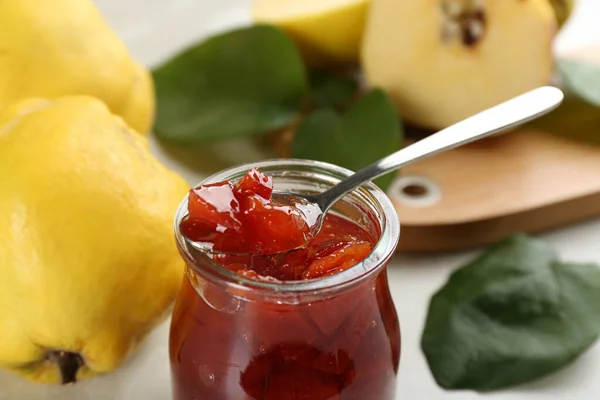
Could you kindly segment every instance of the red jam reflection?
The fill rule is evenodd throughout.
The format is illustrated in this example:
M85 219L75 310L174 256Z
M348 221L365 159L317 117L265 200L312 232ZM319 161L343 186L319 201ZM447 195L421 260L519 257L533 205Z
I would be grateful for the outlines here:
M174 400L393 400L400 353L400 337L397 316L389 291L385 267L380 272L348 291L298 304L279 304L255 298L236 298L231 288L205 280L194 274L185 279L174 310L171 326L170 345ZM213 243L213 249L231 253L248 253L242 256L220 255L214 260L247 278L274 281L313 279L338 273L355 265L369 254L376 241L370 233L352 221L328 215L319 234L305 246L309 225L293 207L272 203L272 179L253 169L237 184L226 182L194 189L189 195L189 217L181 223L181 231L192 240ZM290 252L285 250L303 248Z

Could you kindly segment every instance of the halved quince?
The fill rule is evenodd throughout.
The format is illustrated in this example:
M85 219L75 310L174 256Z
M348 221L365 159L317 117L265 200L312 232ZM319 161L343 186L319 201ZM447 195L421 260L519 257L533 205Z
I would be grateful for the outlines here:
M545 0L376 0L372 3L362 49L362 60L366 75L371 84L382 87L389 92L404 119L414 124L433 129L442 128L524 92L548 83L553 72L552 42L557 30L557 22L550 2Z

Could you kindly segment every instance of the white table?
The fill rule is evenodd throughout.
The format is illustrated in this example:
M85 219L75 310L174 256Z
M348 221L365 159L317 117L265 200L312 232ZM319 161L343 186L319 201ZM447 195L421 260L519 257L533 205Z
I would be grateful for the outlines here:
M486 398L493 400L593 400L600 399L600 343L571 366L545 380L516 389L483 396L469 392L446 392L436 386L420 350L419 343L429 298L445 281L451 271L474 256L475 252L421 256L397 256L389 268L391 289L397 306L402 327L403 343L397 400L468 400ZM204 35L248 20L248 0L96 0L110 23L122 37L136 58L152 67L175 51ZM0 400L170 400L170 382L167 347L168 320L150 336L144 345L126 365L116 372L65 388L32 384L4 372L0 372ZM600 219L542 235L558 248L566 260L600 262ZM563 51L600 43L600 0L579 0L579 7L576 14L556 42L557 50ZM155 146L157 154L166 164L182 173L191 184L200 180L194 171L185 167Z

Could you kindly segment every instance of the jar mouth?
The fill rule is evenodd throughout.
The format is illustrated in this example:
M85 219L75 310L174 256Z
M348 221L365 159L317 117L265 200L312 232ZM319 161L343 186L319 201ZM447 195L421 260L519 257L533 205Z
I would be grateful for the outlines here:
M381 232L377 241L370 254L363 260L351 268L333 275L309 280L298 280L274 282L249 279L241 276L212 260L208 262L212 277L224 281L242 290L246 289L285 293L295 293L321 291L331 289L337 290L345 286L349 286L366 278L379 269L378 267L392 257L398 243L400 232L400 223L394 207L391 201L383 191L373 183L368 183L350 193L358 193L367 198L383 217L380 223ZM250 169L257 168L268 174L270 169L276 169L282 172L280 176L299 174L303 172L320 174L321 178L329 178L327 183L332 185L351 175L353 171L328 163L309 160L286 158L288 159L273 159L252 163L243 164L226 169L209 176L194 186L228 180L234 181L239 179ZM204 246L199 243L194 243L183 235L180 229L180 223L187 215L189 192L179 205L174 220L174 231L178 247L189 263L196 264L198 255L235 254L212 250L208 244ZM208 263L203 259L203 265Z

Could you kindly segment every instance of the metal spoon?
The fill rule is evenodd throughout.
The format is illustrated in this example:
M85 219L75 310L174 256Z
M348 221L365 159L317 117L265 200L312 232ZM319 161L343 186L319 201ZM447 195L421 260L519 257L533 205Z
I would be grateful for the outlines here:
M325 215L336 201L363 184L416 161L506 130L535 119L547 113L560 105L564 97L562 91L554 87L546 86L535 89L477 114L440 131L398 151L374 163L355 173L322 193L311 195L284 192L288 199L296 197L295 203L312 223L311 236L314 237L320 229Z

